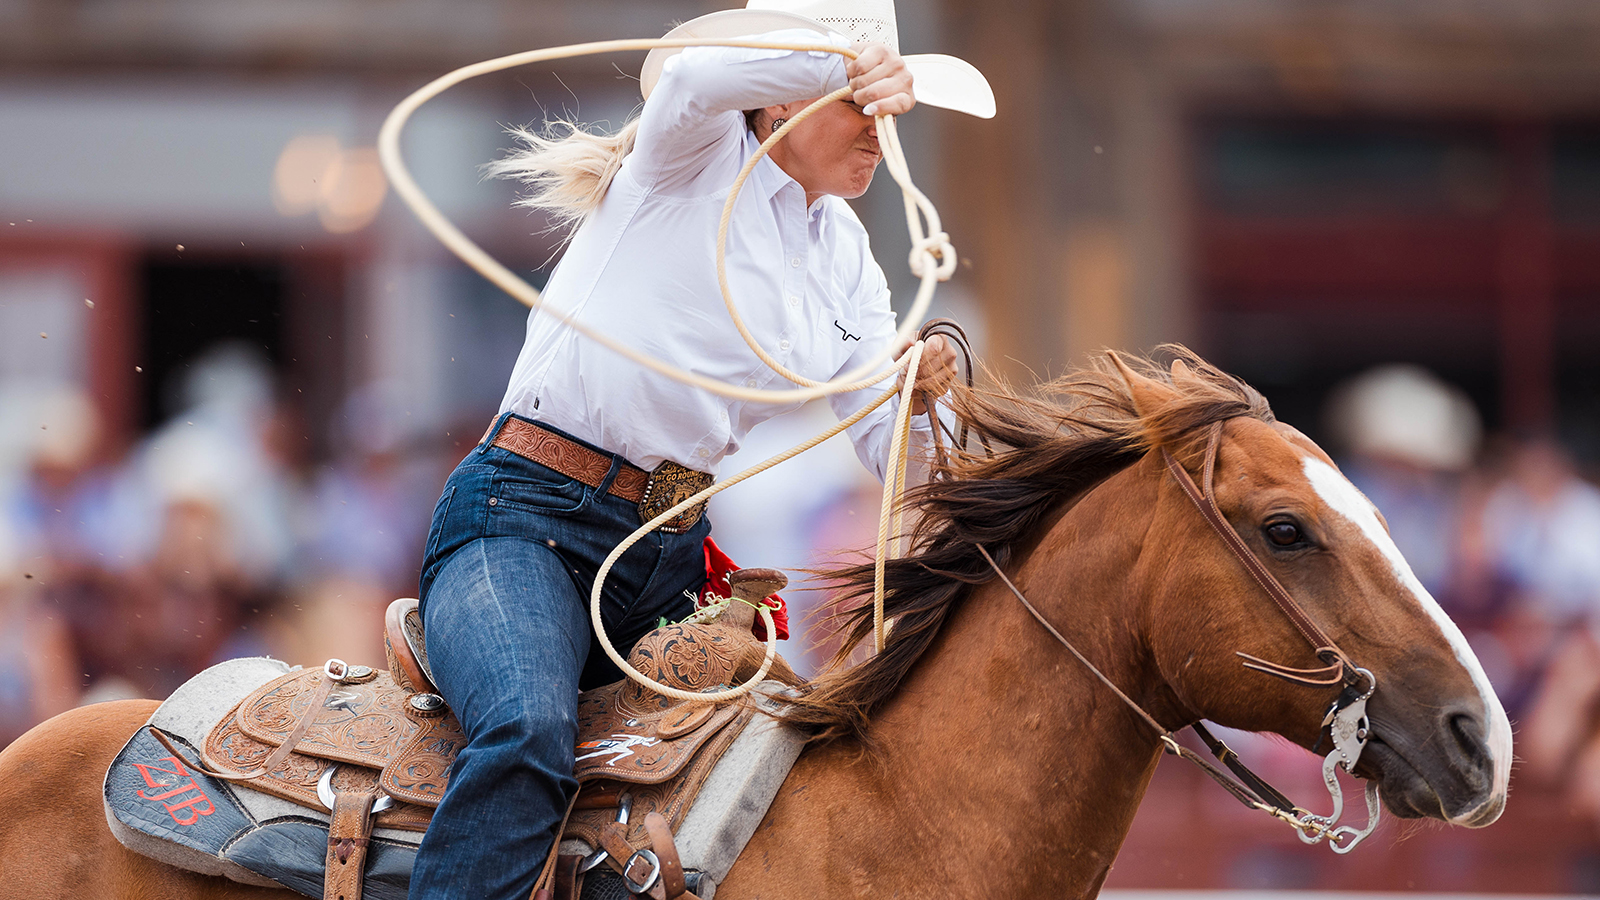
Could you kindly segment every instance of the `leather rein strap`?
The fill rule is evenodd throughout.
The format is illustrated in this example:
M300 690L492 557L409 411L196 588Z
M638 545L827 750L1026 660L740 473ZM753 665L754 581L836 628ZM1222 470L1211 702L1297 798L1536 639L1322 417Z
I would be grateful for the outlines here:
M1254 580L1278 606L1311 645L1319 659L1329 664L1321 668L1297 669L1270 662L1241 652L1237 653L1248 668L1308 686L1331 686L1343 683L1355 684L1362 678L1349 658L1310 617L1266 567L1228 522L1216 503L1213 482L1223 422L1216 422L1210 428L1205 452L1202 476L1204 489L1197 487L1189 474L1165 448L1161 451L1168 470L1200 513Z
M1192 762L1248 808L1264 810L1293 824L1302 810L1269 784L1245 767L1234 752L1197 722L1190 726L1211 749L1218 759L1240 776L1237 781L1204 757L1178 743L1176 736L1113 683L1045 618L1007 576L982 544L974 544L1005 585L1037 621L1096 677L1156 732L1165 752Z

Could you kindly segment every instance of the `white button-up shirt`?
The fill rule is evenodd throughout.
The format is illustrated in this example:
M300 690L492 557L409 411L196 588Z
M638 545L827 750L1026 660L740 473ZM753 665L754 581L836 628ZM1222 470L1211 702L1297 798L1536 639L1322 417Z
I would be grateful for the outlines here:
M715 263L717 225L732 181L760 144L747 128L743 111L824 95L846 84L843 57L831 53L697 47L670 58L643 111L634 149L624 161L600 207L577 231L543 292L547 302L643 353L731 385L779 390L795 386L760 362L739 334L723 303ZM768 158L762 158L743 187L732 217L726 256L728 281L741 317L762 348L793 372L820 381L831 380L885 350L896 326L883 273L872 257L865 229L844 200L828 195L807 207L804 189ZM616 453L648 471L666 459L713 474L754 425L802 405L740 402L659 375L577 334L553 316L534 311L501 408L546 423ZM849 434L862 461L882 480L899 403L897 397L851 427ZM888 379L879 386L828 398L840 419L854 413L896 382ZM914 418L912 453L923 452L932 437L926 417ZM810 32L777 32L765 38L816 43Z

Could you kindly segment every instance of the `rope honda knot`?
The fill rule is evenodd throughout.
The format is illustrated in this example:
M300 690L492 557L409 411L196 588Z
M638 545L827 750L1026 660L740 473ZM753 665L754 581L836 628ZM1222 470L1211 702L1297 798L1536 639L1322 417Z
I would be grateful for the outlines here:
M932 260L935 264L934 273L939 281L947 281L954 273L958 259L954 248L946 232L940 231L914 241L909 261L912 273L918 277L924 277L924 260Z

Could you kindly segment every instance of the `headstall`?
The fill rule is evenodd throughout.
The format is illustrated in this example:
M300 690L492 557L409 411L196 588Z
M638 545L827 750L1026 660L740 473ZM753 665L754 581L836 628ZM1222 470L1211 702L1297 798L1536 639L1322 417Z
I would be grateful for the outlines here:
M1128 696L1077 650L1027 599L980 543L975 546L999 577L1036 620L1157 733L1165 752L1192 761L1245 806L1266 812L1294 827L1301 840L1311 845L1326 839L1335 853L1347 853L1374 831L1381 817L1377 783L1368 779L1364 790L1369 819L1363 828L1336 825L1343 813L1343 793L1335 771L1339 767L1352 774L1371 733L1365 705L1377 688L1373 674L1353 663L1281 585L1227 521L1214 501L1213 478L1223 425L1220 421L1210 427L1202 471L1203 491L1169 452L1162 449L1165 464L1189 499L1255 581L1269 595L1310 644L1325 667L1306 669L1289 668L1239 651L1246 667L1302 685L1317 687L1345 686L1323 720L1333 745L1321 768L1334 807L1328 816L1318 816L1293 802L1245 766L1236 754L1198 721L1190 726L1220 763L1224 764L1236 778L1178 742L1174 734Z

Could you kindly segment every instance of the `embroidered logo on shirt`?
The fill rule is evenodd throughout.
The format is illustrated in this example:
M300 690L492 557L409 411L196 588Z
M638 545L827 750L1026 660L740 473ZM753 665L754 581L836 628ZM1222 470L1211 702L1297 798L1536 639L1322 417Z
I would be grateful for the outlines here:
M844 341L854 340L859 341L861 336L850 334L846 328L836 319L834 323L835 327L839 329L842 335L841 340Z

